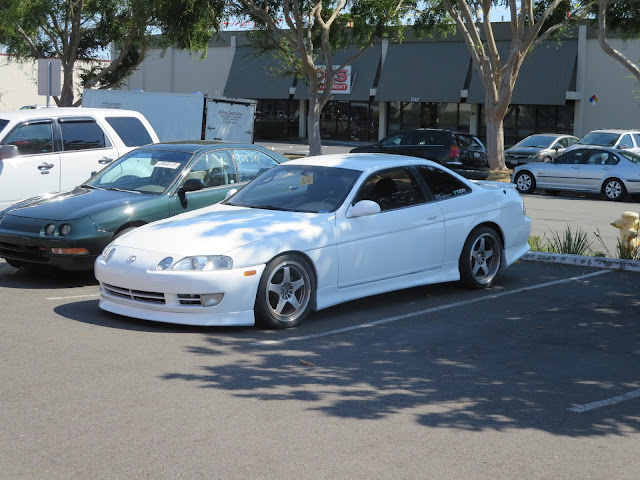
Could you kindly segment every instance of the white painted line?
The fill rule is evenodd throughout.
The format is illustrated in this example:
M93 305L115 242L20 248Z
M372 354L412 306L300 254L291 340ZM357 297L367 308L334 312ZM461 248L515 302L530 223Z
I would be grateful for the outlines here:
M96 294L76 295L76 296L56 297L50 297L44 299L48 300L62 300L78 298L95 297L99 296L101 294L97 293Z
M592 273L525 287L481 297L452 303L402 315L386 318L366 323L320 333L274 340L267 340L249 344L262 346L282 344L297 341L317 338L334 335L350 331L366 328L410 318L426 314L448 309L502 297L523 292L571 282L596 276L611 272L611 270L601 270Z
M581 413L598 408L622 402L628 400L640 397L640 389L629 392L628 393L607 399L573 407L568 409L569 410L577 413Z

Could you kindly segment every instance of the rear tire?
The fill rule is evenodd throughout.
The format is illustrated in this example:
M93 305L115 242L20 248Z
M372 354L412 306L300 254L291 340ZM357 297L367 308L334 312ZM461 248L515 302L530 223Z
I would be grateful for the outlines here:
M608 200L617 201L621 201L625 198L627 194L626 189L622 181L616 178L609 178L603 183L602 192Z
M526 170L518 173L514 180L517 190L521 193L530 193L534 191L536 187L536 183L533 174L532 174Z
M500 239L497 233L492 229L488 227L478 227L471 232L464 245L459 261L459 269L462 283L466 286L473 289L483 289L491 286L501 266L501 257L502 247Z
M311 266L302 256L293 254L285 254L275 258L268 263L259 284L254 308L257 324L265 328L278 329L289 328L300 324L308 314L314 304L315 294L315 280Z

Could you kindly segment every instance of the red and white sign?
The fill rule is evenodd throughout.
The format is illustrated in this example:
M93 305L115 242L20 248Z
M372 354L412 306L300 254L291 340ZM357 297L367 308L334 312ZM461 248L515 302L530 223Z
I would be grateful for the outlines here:
M351 94L351 66L349 65L335 71L332 92L332 94ZM324 65L317 66L320 85L319 86L319 93L323 91L325 87L326 69ZM340 65L336 65L332 68L337 69Z

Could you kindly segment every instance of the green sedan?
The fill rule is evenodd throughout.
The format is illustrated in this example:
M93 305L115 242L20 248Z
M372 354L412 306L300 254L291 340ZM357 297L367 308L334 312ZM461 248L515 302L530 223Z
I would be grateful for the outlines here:
M0 257L16 268L28 268L50 266L65 270L91 270L96 258L113 239L138 226L222 201L230 190L240 187L266 170L286 160L283 156L264 148L250 144L229 144L206 142L180 142L148 145L129 152L73 190L43 195L25 200L12 205L0 213Z

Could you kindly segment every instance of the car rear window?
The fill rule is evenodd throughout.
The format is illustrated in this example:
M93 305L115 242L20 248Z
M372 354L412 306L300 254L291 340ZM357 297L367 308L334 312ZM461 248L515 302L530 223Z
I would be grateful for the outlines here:
M67 151L104 148L110 143L105 139L104 131L93 121L69 121L65 119L59 122L62 134L63 150Z
M147 130L143 124L138 118L132 117L107 117L106 120L109 124L116 132L122 140L125 145L129 147L141 146L153 143L153 141Z
M587 145L614 146L617 141L620 137L620 133L600 132L591 132L577 142L578 144Z

